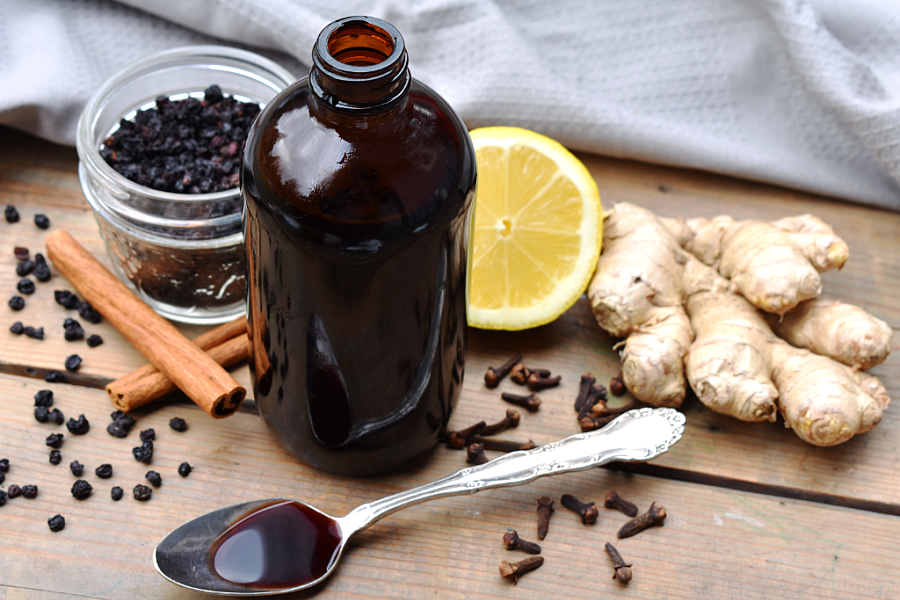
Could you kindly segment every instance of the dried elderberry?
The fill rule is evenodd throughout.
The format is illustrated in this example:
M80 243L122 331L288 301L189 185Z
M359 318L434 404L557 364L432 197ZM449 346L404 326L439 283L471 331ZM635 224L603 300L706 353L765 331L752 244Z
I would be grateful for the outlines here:
M153 443L150 441L146 441L141 446L133 448L132 452L135 459L140 462L145 464L149 464L152 462L153 452Z
M48 526L52 532L58 532L64 529L66 524L65 519L62 515L58 514L48 520Z
M70 470L74 476L79 477L83 474L84 466L77 460L70 463Z
M187 424L185 420L179 417L174 417L170 420L169 424L172 429L179 432L183 432L187 430Z
M35 263L31 260L23 260L25 261L18 262L16 266L16 273L18 277L22 278L26 277L33 272L35 267Z
M102 479L107 479L113 476L113 468L111 464L105 463L98 466L95 470L95 475Z
M74 354L67 357L64 364L67 371L73 372L77 371L81 367L82 361L81 356Z
M56 370L51 370L46 373L44 378L46 382L54 383L59 382L63 380L63 375L60 371Z
M90 425L84 414L81 414L78 419L71 418L67 421L66 425L70 433L74 435L82 435L87 434L90 428Z
M48 419L53 422L57 425L61 425L65 422L65 418L62 412L58 408L54 408L49 412Z
M15 311L22 310L25 306L25 300L20 296L15 295L10 298L8 304L9 308Z
M37 392L34 397L35 403L34 405L37 406L51 407L54 401L53 396L53 391L48 389L42 389Z
M8 489L8 496L10 499L14 499L22 495L22 488L15 484L11 484Z
M140 484L139 484L134 487L133 491L133 495L136 500L143 501L147 501L151 498L152 494L152 490L150 487Z
M85 480L79 479L72 485L71 492L73 497L78 500L83 500L89 497L92 492L92 485Z
M45 443L48 447L59 449L62 444L64 439L64 435L60 433L52 433L46 438Z
M39 213L34 215L34 222L37 227L43 230L49 229L50 225L50 220L45 214Z
M9 470L10 463L8 458L3 458L1 459L0 460L0 473L7 473Z
M49 267L46 263L38 263L35 267L33 274L37 280L43 283L48 282L51 278L51 273Z
M37 328L32 327L34 326L25 326L23 332L26 336L34 339L43 340L44 338L44 331L43 327Z
M69 290L54 290L54 296L56 303L64 307L64 308L72 310L77 308L80 301L78 297Z
M33 499L37 497L38 493L38 487L35 485L26 485L22 487L22 496L27 499Z
M15 335L20 335L24 333L24 326L21 321L16 321L8 330Z
M9 203L6 207L4 215L7 222L10 223L15 223L19 221L20 217L18 212L15 206Z
M96 311L88 301L82 301L77 304L77 310L80 316L85 320L93 324L99 324L102 319L100 313Z
M15 246L14 250L14 254L18 261L24 261L29 259L29 249L26 247Z
M31 280L26 278L20 280L17 284L17 289L20 293L28 295L33 294L36 288L34 282Z
M5 473L0 473L0 484L1 484L5 481L5 477L6 477Z
M160 487L162 483L162 479L160 474L157 472L152 470L147 472L145 476L148 481L155 487Z
M119 422L113 421L107 427L107 432L114 437L121 438L125 438L128 434L128 430L123 427Z
M56 465L60 464L62 459L61 452L55 449L50 451L49 456L49 460L50 464Z
M152 427L147 429L140 432L140 439L144 442L152 442L155 438L155 431Z
M76 320L70 318L66 318L63 324L64 330L64 338L68 341L77 341L84 338L84 331L80 323Z
M113 501L118 501L122 499L124 492L122 488L118 486L114 486L111 490L110 494Z
M121 410L117 410L110 414L110 418L115 422L118 422L121 426L130 431L130 430L136 423L135 419L131 416L125 413Z
M96 334L92 334L87 338L86 342L89 347L93 348L103 344L103 340L101 336Z
M34 411L34 419L40 423L46 423L49 419L50 415L50 411L44 406L37 406Z
M5 505L7 498L7 492L0 490L0 506L1 506Z
M183 477L189 476L192 471L191 465L187 462L184 462L179 465L178 470L179 475Z

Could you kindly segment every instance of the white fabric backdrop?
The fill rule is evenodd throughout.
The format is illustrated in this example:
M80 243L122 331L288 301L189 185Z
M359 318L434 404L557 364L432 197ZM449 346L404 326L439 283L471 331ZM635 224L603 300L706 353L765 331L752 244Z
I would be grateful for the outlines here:
M227 43L264 51L300 77L306 75L313 42L324 24L348 14L366 14L384 18L399 28L407 43L413 74L445 96L471 127L502 124L526 127L554 137L570 148L615 156L695 168L788 186L900 211L900 1L891 0L347 0L0 0L0 122L64 144L74 144L76 118L90 94L112 73L137 58L162 49L196 43Z

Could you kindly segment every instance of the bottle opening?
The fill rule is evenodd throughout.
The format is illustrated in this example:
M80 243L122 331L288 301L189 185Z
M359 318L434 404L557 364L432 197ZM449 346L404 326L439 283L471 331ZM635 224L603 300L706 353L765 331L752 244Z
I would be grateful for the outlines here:
M378 64L388 59L394 51L393 37L384 29L362 21L356 21L344 24L334 31L328 39L327 45L329 54L336 60L346 65L363 67Z

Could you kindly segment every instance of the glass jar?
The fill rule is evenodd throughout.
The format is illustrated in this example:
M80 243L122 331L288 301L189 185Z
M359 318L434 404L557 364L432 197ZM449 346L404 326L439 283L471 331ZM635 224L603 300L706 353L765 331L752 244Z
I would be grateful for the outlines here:
M203 98L203 91L215 83L226 96L263 105L295 80L292 74L274 62L252 52L223 46L201 45L168 50L147 57L129 65L108 79L89 100L79 119L76 143L79 160L79 175L84 193L92 208L114 272L157 312L170 320L199 324L221 323L236 318L245 312L246 279L241 226L242 201L239 188L207 194L183 194L159 191L131 181L113 169L100 155L100 145L117 127L120 119L132 119L137 111L154 106L157 97L164 96L176 101L191 96Z

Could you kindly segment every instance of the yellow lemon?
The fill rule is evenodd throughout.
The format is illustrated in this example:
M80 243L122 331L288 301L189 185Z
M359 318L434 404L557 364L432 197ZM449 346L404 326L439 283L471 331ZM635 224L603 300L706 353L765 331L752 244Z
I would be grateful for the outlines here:
M597 185L583 163L556 141L528 130L510 127L488 127L470 131L476 152L478 175L469 294L468 321L471 326L486 329L521 330L551 322L567 310L585 290L597 263L602 241L602 209Z

